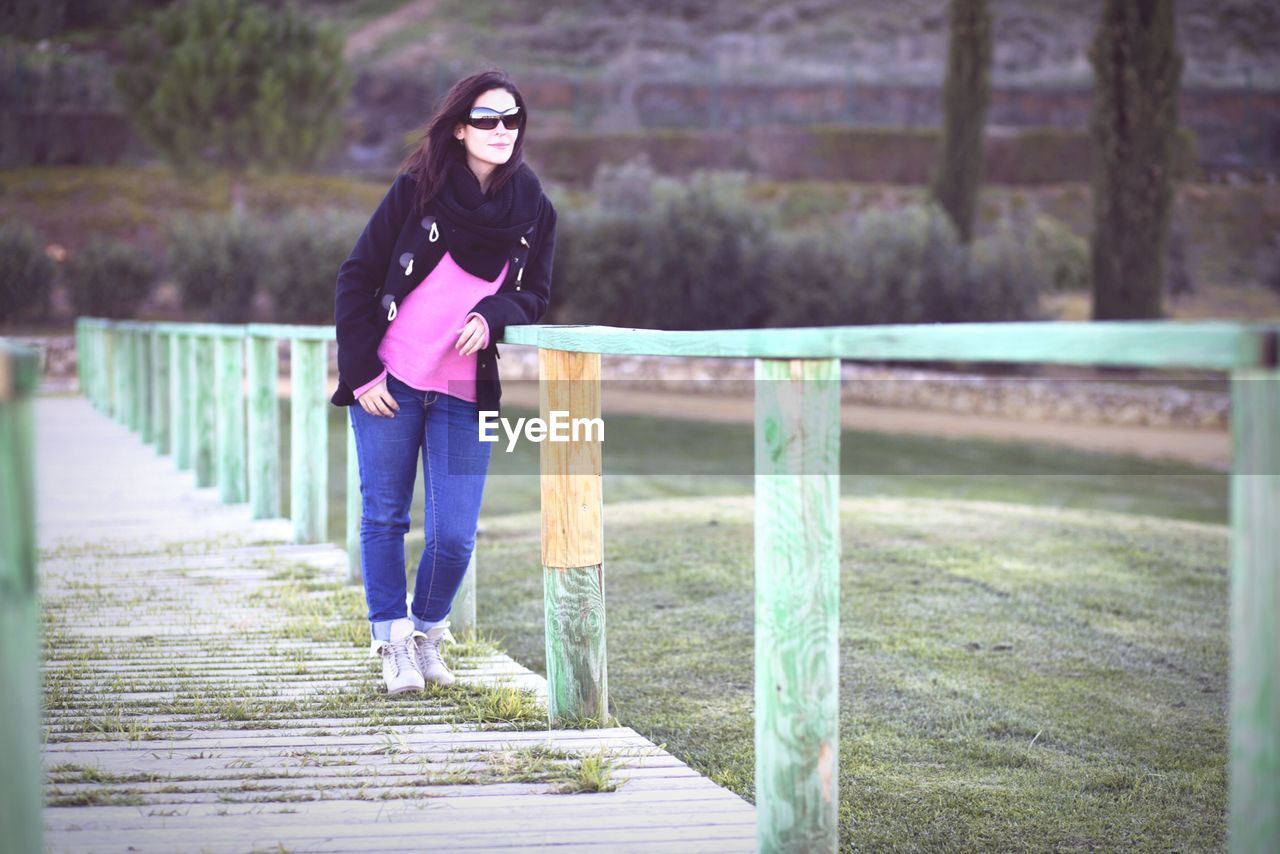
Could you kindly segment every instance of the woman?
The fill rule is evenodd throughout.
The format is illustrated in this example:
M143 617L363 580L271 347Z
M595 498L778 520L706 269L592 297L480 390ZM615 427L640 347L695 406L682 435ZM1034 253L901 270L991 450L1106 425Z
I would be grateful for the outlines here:
M490 446L479 441L479 412L498 410L497 342L508 325L537 323L548 306L557 214L522 155L527 117L523 96L505 73L494 69L465 78L452 86L337 275L335 311L340 382L331 402L349 407L362 484L361 560L372 639L371 654L381 657L388 694L422 690L427 680L448 686L454 679L441 659L440 646L448 634L448 615L472 553ZM412 599L407 608L404 543L420 451L424 483L424 545Z

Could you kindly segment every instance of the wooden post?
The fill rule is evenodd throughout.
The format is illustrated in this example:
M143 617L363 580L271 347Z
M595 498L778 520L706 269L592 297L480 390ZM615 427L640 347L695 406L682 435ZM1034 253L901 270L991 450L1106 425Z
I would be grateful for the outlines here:
M136 397L134 403L134 418L140 436L145 445L154 442L154 430L151 417L151 331L146 325L138 323L133 326L132 336L134 343L134 365Z
M106 331L108 340L109 368L110 375L108 400L109 404L109 414L115 421L123 423L124 402L124 380L121 375L124 362L124 347L121 333L116 327L114 321L107 321Z
M76 366L77 386L80 394L85 396L86 383L85 370L85 335L84 318L77 317L74 326L74 350L76 357Z
M164 455L171 453L172 443L172 436L170 428L170 390L169 367L170 363L169 332L159 327L154 327L150 334L151 372L151 420L157 453Z
M1230 421L1234 456L1231 478L1231 610L1229 847L1232 852L1280 851L1280 620L1280 458L1280 370L1240 369L1232 372Z
M193 345L191 403L192 451L196 487L210 487L216 484L215 460L216 400L214 385L214 339L207 331L193 335Z
M575 722L595 721L597 726L608 725L607 671L602 518L602 449L600 441L554 442L545 440L540 444L542 551L549 720L554 727L561 720ZM565 412L568 419L600 417L600 354L539 349L541 418L548 420L552 411Z
M221 502L229 504L244 503L248 498L246 469L244 366L244 327L229 326L216 337L215 393L217 418L216 439L216 477Z
M112 322L111 330L112 346L113 390L112 397L112 416L118 423L127 426L130 401L129 367L131 362L129 355L127 332Z
M128 394L126 415L126 424L132 432L141 434L143 426L141 417L144 393L141 384L142 379L139 337L135 324L131 321L125 321L126 361L125 366Z
M291 343L291 485L290 496L294 543L317 543L325 541L327 534L327 432L325 384L326 380L326 341L295 339Z
M348 582L354 584L362 583L361 542L362 499L358 460L353 429L348 415L346 434L346 546L348 558Z
M30 350L13 348L0 341L0 686L0 777L0 816L4 850L42 852L43 769L41 763L41 733L42 729L40 616L37 596L34 467L34 426L29 396L37 382L38 355Z
M248 451L249 473L249 491L252 519L278 518L281 513L280 435L277 390L278 380L278 340L273 336L257 334L251 331L249 338L248 382L249 386L249 438Z
M839 809L838 775L839 719L839 360L755 360L755 726L757 845L759 851L836 851Z
M193 429L191 423L191 401L193 392L192 353L192 337L185 332L175 331L170 337L170 412L173 455L176 468L181 471L189 470L192 465L192 447Z

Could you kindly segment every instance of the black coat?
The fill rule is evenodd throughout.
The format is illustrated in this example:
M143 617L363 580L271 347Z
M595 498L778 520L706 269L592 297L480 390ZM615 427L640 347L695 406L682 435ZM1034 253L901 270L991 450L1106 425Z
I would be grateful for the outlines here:
M390 323L388 316L392 301L398 305L435 267L445 253L449 239L443 224L436 221L433 202L424 217L411 216L417 180L405 173L399 174L369 221L350 254L339 270L336 283L335 313L339 382L330 402L344 407L356 403L352 391L370 382L384 370L376 351ZM501 391L497 365L498 343L508 325L536 324L548 308L557 216L552 204L544 198L543 213L529 233L511 248L512 261L497 292L480 300L472 310L484 317L489 327L489 345L477 353L477 404L480 411L498 411Z

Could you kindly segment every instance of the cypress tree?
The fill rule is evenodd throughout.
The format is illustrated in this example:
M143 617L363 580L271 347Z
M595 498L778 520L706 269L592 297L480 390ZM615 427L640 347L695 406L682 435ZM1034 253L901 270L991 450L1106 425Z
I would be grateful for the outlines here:
M1178 123L1178 92L1183 62L1176 46L1173 0L1103 0L1102 17L1089 53L1095 76L1091 123L1094 220L1091 247L1094 319L1162 318L1162 284L1172 196L1171 170Z
M116 78L117 89L138 130L180 174L198 174L203 167L216 166L231 172L233 210L238 216L243 210L241 179L252 171L297 170L313 165L341 134L341 112L351 80L344 63L342 37L328 25L315 25L288 2L278 13L248 0L184 0L125 33L125 61Z
M991 18L986 0L951 0L948 66L943 95L944 118L941 158L931 184L931 194L947 212L963 242L971 241L983 166L983 139L990 88L989 74L992 52Z

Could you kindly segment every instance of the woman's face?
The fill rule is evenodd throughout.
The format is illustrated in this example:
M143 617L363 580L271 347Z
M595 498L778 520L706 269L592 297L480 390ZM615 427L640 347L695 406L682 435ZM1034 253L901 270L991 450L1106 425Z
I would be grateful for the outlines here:
M482 130L465 123L460 124L455 128L454 136L463 142L467 153L468 164L474 172L485 173L509 161L520 129L507 129L500 120L492 130ZM487 108L502 113L516 107L515 97L507 89L498 88L484 92L473 102L472 109Z

